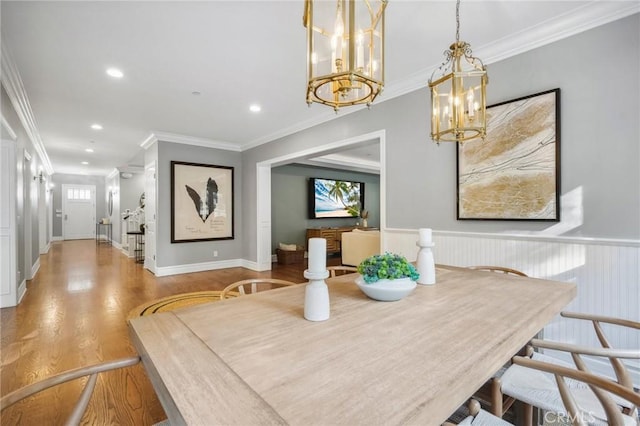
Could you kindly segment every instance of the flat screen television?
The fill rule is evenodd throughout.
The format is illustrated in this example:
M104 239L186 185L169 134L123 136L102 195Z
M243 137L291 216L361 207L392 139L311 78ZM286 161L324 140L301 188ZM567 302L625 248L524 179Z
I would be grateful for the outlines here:
M360 211L364 206L364 183L360 182L319 178L309 178L309 218L313 219L330 218L351 218L360 216Z

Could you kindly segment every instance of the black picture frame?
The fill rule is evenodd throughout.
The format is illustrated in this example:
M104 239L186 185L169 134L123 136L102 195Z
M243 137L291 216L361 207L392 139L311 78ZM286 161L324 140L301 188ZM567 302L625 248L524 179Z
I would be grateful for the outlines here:
M171 243L178 243L234 239L234 167L177 161L171 161Z
M487 136L485 142L479 139L457 144L457 220L533 221L559 222L560 218L561 170L560 155L560 89L556 88L492 105L487 108Z

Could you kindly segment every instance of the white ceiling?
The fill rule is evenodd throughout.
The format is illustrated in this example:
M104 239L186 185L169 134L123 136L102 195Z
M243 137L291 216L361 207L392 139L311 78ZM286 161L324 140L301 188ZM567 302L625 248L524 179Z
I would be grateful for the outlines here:
M335 117L333 110L317 104L308 109L305 100L305 31L302 25L303 1L126 1L4 1L0 3L3 55L9 51L22 80L38 132L55 172L106 175L118 167L140 164L140 144L153 133L162 132L229 144L242 150ZM471 43L475 54L489 63L640 11L640 1L541 1L510 0L506 1L464 1L461 6L461 38ZM442 62L443 52L455 38L455 1L414 1L390 0L386 17L386 86L382 101L425 86L433 68ZM121 68L126 76L116 81L104 73L109 65ZM251 103L259 103L263 110L257 114L248 111ZM103 124L103 131L91 130L91 123ZM86 147L95 149L93 154L85 152Z

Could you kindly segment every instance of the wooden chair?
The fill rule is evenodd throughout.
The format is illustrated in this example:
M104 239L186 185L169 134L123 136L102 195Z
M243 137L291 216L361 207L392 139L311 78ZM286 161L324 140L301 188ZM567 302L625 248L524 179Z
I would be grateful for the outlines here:
M472 398L469 402L468 405L469 416L457 424L460 426L513 426L512 424L492 415L488 412L481 409L480 403L476 400ZM442 426L453 426L456 424L449 422L445 422Z
M257 293L259 288L262 289L270 289L285 286L295 285L299 283L278 279L266 278L255 278L251 279L248 279L235 282L223 289L220 295L220 300L243 295Z
M66 425L75 425L79 424L86 411L88 405L96 385L97 378L100 373L128 367L135 365L140 362L140 357L136 356L134 357L124 358L105 362L90 366L73 369L55 375L34 383L27 385L4 396L0 399L0 411L26 398L52 387L74 380L84 377L89 377L72 412L68 418Z
M340 265L341 266L330 266L326 268L330 273L330 277L332 278L340 275L344 275L349 273L353 273L357 272L357 268L356 267Z
M513 275L527 277L525 273L517 270L505 267L495 266L469 266L468 269L472 269L476 270L493 272L506 274L509 275Z
M554 364L537 361L531 358L516 356L513 360L513 366L537 371L552 376L555 380L562 404L562 410L555 410L561 420L569 420L572 425L578 426L595 424L622 425L639 425L637 414L637 408L640 404L640 394L636 393L633 389L616 382L581 369L573 369ZM631 408L627 415L620 408L621 403ZM587 402L586 392L593 396L593 402Z
M561 404L562 395L558 389L549 387L550 376L542 374L536 374L517 365L511 365L499 379L494 379L492 386L492 411L495 416L502 416L505 410L503 403L505 394L511 400L519 400L525 404L525 424L532 424L532 406L564 415L571 414L566 412ZM614 370L618 384L633 391L633 385L630 375L621 359L640 359L640 350L617 350L612 348L601 327L600 323L604 323L636 329L640 329L640 323L623 319L585 314L564 312L560 314L565 317L592 321L602 347L587 347L535 339L530 342L533 347L562 351L570 353L578 370L589 373L588 369L581 356L584 355L608 358ZM550 363L563 368L574 367L569 364L547 355L531 352L530 356L533 361ZM623 410L628 413L634 411L635 407L631 406ZM580 388L573 383L568 386Z

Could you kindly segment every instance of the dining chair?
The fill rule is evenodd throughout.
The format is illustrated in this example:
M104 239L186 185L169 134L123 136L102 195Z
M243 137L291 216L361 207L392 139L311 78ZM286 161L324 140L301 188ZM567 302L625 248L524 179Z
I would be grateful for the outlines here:
M467 406L470 415L457 424L460 426L513 426L512 424L497 417L486 411L481 409L480 403L476 400L471 398ZM456 424L449 422L445 422L442 426L453 426Z
M86 411L96 385L99 373L125 368L138 364L141 361L139 356L118 359L65 371L31 384L25 386L3 396L0 400L0 411L2 411L18 402L47 389L60 385L64 383L84 377L89 377L83 389L74 408L68 418L66 424L69 425L76 425L80 423Z
M513 275L518 276L527 277L527 274L517 270L510 268L498 266L469 266L468 269L500 273L509 275Z
M340 266L330 266L326 268L330 273L330 277L332 278L340 275L344 275L349 273L353 273L357 272L357 268L352 266L338 265Z
M516 365L511 365L500 378L494 378L492 385L492 411L494 415L501 417L506 410L504 405L505 395L509 401L519 400L525 404L525 424L531 424L533 407L566 415L561 402L562 396L557 387L553 386L553 381L550 376L539 372L533 372ZM602 329L601 322L640 330L640 323L632 321L610 317L567 312L561 312L563 317L592 321L602 347L589 347L534 339L530 342L532 347L561 351L570 353L577 368L581 371L589 372L587 367L581 355L608 358L616 375L617 383L633 391L633 384L629 373L622 359L640 359L640 349L628 350L613 349ZM573 368L570 364L545 354L529 352L530 359L537 362L542 361L564 368ZM582 385L578 385L574 382L569 382L568 387L586 388ZM624 412L631 413L636 407L624 407ZM588 389L580 392L589 393Z
M556 385L556 390L560 397L560 404L555 404L554 408L545 413L545 422L554 418L548 418L548 412L555 413L555 418L563 423L568 420L572 425L613 425L618 426L632 425L636 426L640 424L637 413L637 408L640 404L640 394L629 387L605 377L597 375L585 370L565 367L561 365L538 361L530 358L517 356L513 358L513 367L544 375L555 381ZM620 407L625 406L631 408L626 414ZM583 354L593 354L597 351L584 351ZM573 354L578 354L576 358L581 359L578 353L574 350ZM607 349L595 348L604 351ZM537 393L542 390L536 389Z
M252 279L248 279L235 282L229 285L223 289L220 295L221 300L238 296L249 294L257 293L260 289L262 290L299 284L293 282L279 279L267 278L254 278Z

